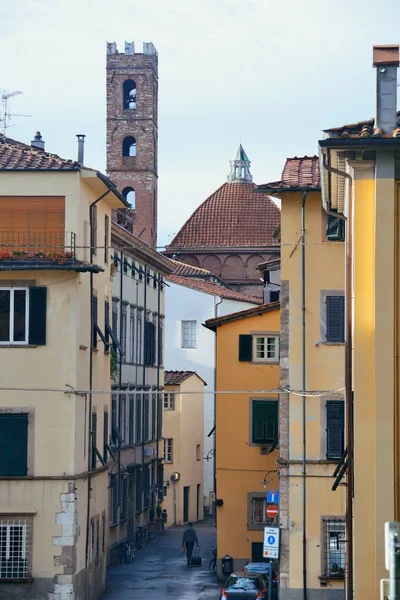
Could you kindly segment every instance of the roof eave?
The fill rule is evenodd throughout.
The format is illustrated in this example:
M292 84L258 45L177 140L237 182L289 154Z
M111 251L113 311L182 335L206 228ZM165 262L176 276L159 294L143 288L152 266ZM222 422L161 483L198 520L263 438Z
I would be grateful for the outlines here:
M400 147L400 138L380 138L332 138L319 140L319 146L322 148L347 148L351 147L366 148L372 148L381 146Z
M267 187L270 185L266 184L265 186L261 185L257 187L255 191L261 193L266 193L277 196L280 194L288 192L316 192L321 191L321 186L303 186L291 187L287 186L279 189Z

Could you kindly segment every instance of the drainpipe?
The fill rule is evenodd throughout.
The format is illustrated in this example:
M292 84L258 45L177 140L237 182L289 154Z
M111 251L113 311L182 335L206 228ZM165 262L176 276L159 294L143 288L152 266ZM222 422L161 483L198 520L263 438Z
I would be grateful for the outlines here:
M345 262L346 275L345 288L345 311L346 315L345 332L345 390L346 412L346 438L348 454L347 459L348 465L347 470L346 503L346 528L347 550L346 554L347 566L347 576L345 584L346 600L352 600L353 596L353 507L354 485L354 429L353 406L352 371L352 276L352 238L353 180L349 173L333 168L323 155L323 166L327 171L346 178L349 182L349 195L348 214L347 218L337 213L332 213L335 217L346 221L345 250L346 257ZM330 204L330 195L327 200Z
M215 332L214 343L214 354L215 358L214 375L214 423L213 446L214 451L213 474L213 482L214 504L214 518L215 528L217 525L217 512L216 507L217 489L216 466L216 400L217 378L217 332ZM223 302L221 297L219 302L215 302L216 297L214 295L214 318L218 318L218 306Z
M88 472L91 472L92 438L91 430L92 412L92 397L93 375L93 355L94 333L93 311L92 307L93 289L93 273L90 271L90 331L89 376L89 397L88 420L89 433L88 438ZM85 555L85 563L88 567L89 551L90 519L91 482L91 476L88 474L87 499L86 532ZM94 250L93 212L93 207L112 191L109 189L98 198L90 204L89 209L90 239L90 264L93 264Z
M307 538L306 534L307 530L307 493L306 446L306 435L307 431L306 420L306 330L306 268L305 237L306 233L305 224L305 219L307 192L303 191L302 199L301 220L301 239L302 243L301 258L301 267L302 289L301 293L302 299L302 389L303 393L302 400L302 425L303 447L302 467L303 475L303 530L302 543L303 565L303 600L307 600Z

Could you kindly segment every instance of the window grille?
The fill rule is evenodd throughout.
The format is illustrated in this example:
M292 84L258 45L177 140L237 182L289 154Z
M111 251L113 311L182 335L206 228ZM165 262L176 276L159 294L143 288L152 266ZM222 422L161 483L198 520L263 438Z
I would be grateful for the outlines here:
M332 577L343 578L345 573L346 548L345 533L345 524L344 519L337 518L339 519L322 519L323 529L323 575L327 577Z
M30 565L32 537L32 524L28 519L20 518L14 519L0 519L0 579L25 579L30 577Z
M266 512L267 504L265 498L259 497L261 498L252 498L252 520L253 524L268 524L272 525L275 520L267 516Z

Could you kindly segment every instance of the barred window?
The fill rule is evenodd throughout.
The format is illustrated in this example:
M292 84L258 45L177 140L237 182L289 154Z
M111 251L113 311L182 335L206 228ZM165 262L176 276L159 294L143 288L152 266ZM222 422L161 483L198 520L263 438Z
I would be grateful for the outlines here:
M22 518L0 518L0 580L5 579L26 579L31 577L30 569L32 542L32 521L28 518L20 517Z
M344 578L345 570L345 552L346 548L345 535L345 522L343 518L322 518L323 532L323 576L330 577Z
M265 497L261 497L257 498L252 498L252 524L268 524L273 525L274 519L267 516L266 512L267 506Z

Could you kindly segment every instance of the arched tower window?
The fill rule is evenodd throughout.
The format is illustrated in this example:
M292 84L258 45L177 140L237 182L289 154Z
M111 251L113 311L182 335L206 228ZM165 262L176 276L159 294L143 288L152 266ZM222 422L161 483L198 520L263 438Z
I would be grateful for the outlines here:
M136 83L132 80L126 80L123 85L123 103L124 109L136 109Z
M125 198L130 204L132 209L135 209L135 192L134 188L130 187L125 187L122 192L122 194Z
M133 136L127 136L123 141L122 150L122 154L125 158L130 156L132 157L136 156L136 140Z

